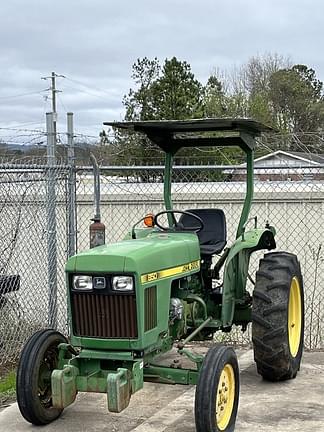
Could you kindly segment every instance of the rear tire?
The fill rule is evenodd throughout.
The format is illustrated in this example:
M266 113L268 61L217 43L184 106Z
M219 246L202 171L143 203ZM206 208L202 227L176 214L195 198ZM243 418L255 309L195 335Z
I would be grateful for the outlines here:
M210 348L204 360L200 373L196 389L195 404L195 420L197 432L217 432L221 431L230 432L234 432L239 400L239 369L236 355L232 347L218 346Z
M50 423L61 415L63 409L57 409L52 407L51 377L51 372L58 367L58 344L67 342L66 338L60 333L54 330L49 329L37 331L26 343L21 354L18 366L17 373L16 387L17 391L17 400L20 411L23 417L29 422L36 425L44 425Z
M256 274L256 282L253 295L252 318L252 337L254 352L254 356L258 372L265 379L271 381L277 381L295 378L300 367L303 350L304 332L304 301L303 282L300 265L295 255L284 252L273 252L265 255L260 262L259 269Z

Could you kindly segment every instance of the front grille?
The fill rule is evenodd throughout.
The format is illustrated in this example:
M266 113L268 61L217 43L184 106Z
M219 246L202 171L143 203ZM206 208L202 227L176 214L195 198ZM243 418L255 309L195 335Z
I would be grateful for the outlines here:
M78 293L72 292L72 310L74 334L77 336L81 336L105 338L137 338L136 300L135 295L105 295L93 293Z

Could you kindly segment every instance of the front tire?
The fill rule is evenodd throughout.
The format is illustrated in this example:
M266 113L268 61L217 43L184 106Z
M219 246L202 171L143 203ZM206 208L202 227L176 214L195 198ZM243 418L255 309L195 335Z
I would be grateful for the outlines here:
M252 338L254 350L254 356L259 374L268 381L280 381L295 378L300 367L303 350L304 332L304 299L303 282L300 265L295 255L284 252L273 252L265 255L256 274L256 282L253 295L252 318Z
M239 400L239 369L236 355L232 347L218 346L210 348L204 360L200 373L196 389L195 404L195 419L197 432L234 432Z
M52 403L51 380L51 372L58 367L58 344L67 342L66 338L60 333L54 330L49 329L38 331L32 335L23 348L18 365L16 385L18 406L23 417L29 422L35 425L44 425L51 422L60 416L63 410L59 409L53 408Z

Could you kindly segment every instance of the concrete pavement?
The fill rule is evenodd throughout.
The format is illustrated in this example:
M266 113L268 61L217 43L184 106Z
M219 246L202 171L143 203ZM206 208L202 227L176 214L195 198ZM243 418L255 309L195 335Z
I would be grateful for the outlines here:
M133 396L129 407L121 414L108 413L106 407L106 396L94 394L80 394L77 401L70 407L64 410L63 414L56 422L41 428L30 425L24 421L20 414L16 404L14 404L0 413L0 432L110 432L195 432L193 410L195 387L174 386L146 383L143 390ZM235 432L312 432L324 432L324 352L318 353L305 353L302 368L296 379L281 383L269 383L264 381L257 375L253 360L252 351L238 351L241 373L241 381L240 404Z

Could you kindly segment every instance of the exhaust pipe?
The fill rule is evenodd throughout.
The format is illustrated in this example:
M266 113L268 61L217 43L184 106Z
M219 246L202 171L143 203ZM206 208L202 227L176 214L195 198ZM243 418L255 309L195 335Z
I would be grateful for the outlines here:
M92 248L106 244L105 243L105 225L101 223L100 206L100 170L96 159L94 155L90 152L90 159L93 167L94 179L94 202L95 212L94 217L90 220L94 222L90 226L90 248Z

